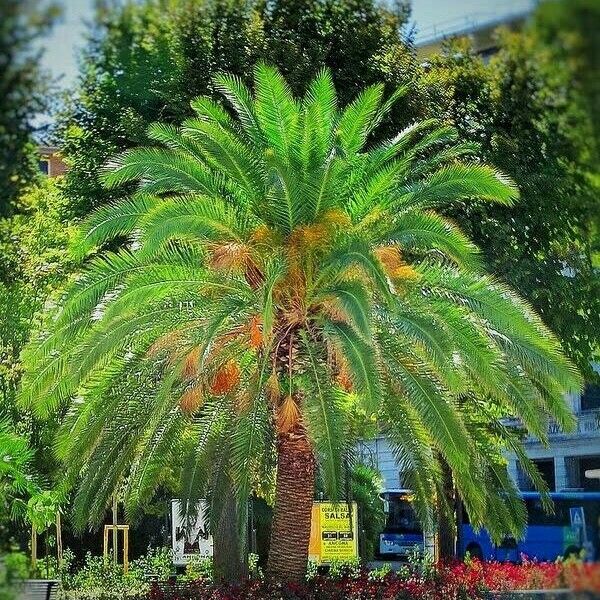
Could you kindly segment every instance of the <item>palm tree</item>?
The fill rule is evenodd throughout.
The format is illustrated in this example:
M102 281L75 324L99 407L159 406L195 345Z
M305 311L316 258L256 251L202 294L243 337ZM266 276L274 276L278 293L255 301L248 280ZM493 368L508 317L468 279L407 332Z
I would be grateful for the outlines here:
M44 413L77 397L58 444L74 472L83 466L75 507L82 521L100 514L108 502L107 488L127 475L130 499L152 487L162 466L185 453L183 497L192 504L207 487L213 502L223 498L223 478L230 478L240 507L267 473L272 450L276 450L275 503L268 571L274 578L299 580L305 573L316 468L320 469L330 499L342 498L343 465L352 459L352 420L358 413L378 420L408 472L421 519L431 527L431 501L444 502L442 464L447 466L475 526L485 524L495 534L521 531L526 516L499 453L488 449L499 440L519 453L532 478L539 483L539 475L524 456L518 438L494 419L505 414L518 415L531 432L545 439L544 423L550 416L566 429L574 423L562 394L579 386L579 378L554 338L526 303L507 287L483 271L478 249L439 211L453 202L488 201L509 205L519 196L514 184L488 166L465 160L476 148L457 139L456 130L434 121L417 122L383 143L369 145L369 137L405 88L383 101L383 85L368 86L347 108L339 109L330 73L322 70L299 101L275 68L257 66L253 92L232 75L218 75L213 83L228 105L201 96L191 104L197 116L178 127L156 123L148 131L157 146L128 150L110 163L103 178L109 187L137 181L138 189L132 196L97 210L84 224L75 249L81 257L119 241L120 249L91 258L63 295L40 336L26 350L22 400ZM135 394L120 395L118 385L147 368L150 384L134 386ZM482 415L492 415L489 426L482 426Z

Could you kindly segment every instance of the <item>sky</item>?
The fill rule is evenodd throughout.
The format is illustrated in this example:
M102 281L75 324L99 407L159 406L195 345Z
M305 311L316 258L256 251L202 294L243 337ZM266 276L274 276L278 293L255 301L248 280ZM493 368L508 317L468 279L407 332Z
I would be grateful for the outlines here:
M461 28L470 20L485 22L524 10L533 4L536 0L412 0L412 20L416 26L417 36L431 34L435 29L447 32ZM70 87L75 81L77 70L77 55L84 42L85 21L91 19L94 0L59 0L63 7L63 16L45 43L44 66L56 77L60 77L60 87Z

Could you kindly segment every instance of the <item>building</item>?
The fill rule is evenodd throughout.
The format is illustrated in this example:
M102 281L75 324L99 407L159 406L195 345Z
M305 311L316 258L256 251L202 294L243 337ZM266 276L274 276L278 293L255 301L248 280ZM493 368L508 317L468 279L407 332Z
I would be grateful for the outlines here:
M600 491L600 479L586 479L584 471L600 468L600 384L587 384L583 393L567 398L577 419L577 427L574 433L565 433L554 423L550 422L548 432L550 443L548 447L544 447L538 440L530 436L524 441L527 454L538 467L551 490L558 491L570 489L582 489L588 491ZM522 490L532 490L532 485L523 473L516 458L509 454L509 471Z
M524 442L526 453L535 463L552 491L559 491L569 489L578 489L588 491L600 491L600 479L589 479L585 477L585 470L600 469L600 385L588 384L582 394L572 395L568 399L577 420L577 429L572 433L563 433L555 423L550 423L548 432L550 443L548 447L544 447L538 440L531 436L527 437ZM372 440L362 442L359 446L359 453L361 460L379 470L384 481L384 489L390 489L403 487L402 471L395 458L389 443L383 435ZM509 472L522 491L532 490L531 484L520 468L518 460L510 453L507 457Z
M426 28L416 30L414 40L418 56L424 59L428 56L441 51L445 40L455 37L469 37L473 44L473 48L480 54L485 57L492 55L497 50L494 38L494 31L500 26L515 30L519 29L535 7L536 2L532 0L525 0L520 2L500 3L492 10L473 13L450 20L436 23Z
M38 145L39 157L39 168L42 173L50 177L55 177L63 174L67 171L67 167L63 160L57 147L54 146Z

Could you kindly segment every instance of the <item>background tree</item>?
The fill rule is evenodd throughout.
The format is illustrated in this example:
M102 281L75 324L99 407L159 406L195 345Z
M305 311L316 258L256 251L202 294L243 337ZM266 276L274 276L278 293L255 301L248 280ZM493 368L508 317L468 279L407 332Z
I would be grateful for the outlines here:
M422 80L429 93L431 115L442 115L457 127L465 138L481 144L480 157L497 165L515 179L521 191L521 201L514 209L477 205L455 207L448 214L463 224L483 252L490 268L522 293L534 306L544 321L560 338L567 352L588 377L592 376L590 363L598 349L600 282L593 258L598 220L598 188L586 164L586 158L593 149L593 138L589 137L590 120L571 91L572 72L566 63L556 62L552 49L540 41L535 23L522 33L503 33L499 35L499 51L486 65L465 40L451 42L442 55L432 57Z
M48 31L57 15L56 5L40 7L38 2L27 0L0 0L0 27L0 217L4 217L18 210L18 199L39 173L37 150L32 137L34 130L34 118L48 106L49 76L41 71L39 64L41 52L38 48L40 38Z
M138 3L98 8L84 55L75 99L63 112L59 121L64 152L70 167L66 180L66 192L81 214L115 197L115 193L104 189L99 180L99 173L106 160L118 151L147 142L146 129L154 121L177 123L193 115L189 102L200 95L213 93L212 76L221 71L233 73L249 83L254 65L262 59L277 64L288 79L295 93L302 93L311 78L323 65L331 68L342 100L346 102L363 86L384 79L394 87L408 80L415 62L399 34L407 11L400 5L392 12L372 0L309 0L305 1L281 0L267 3L260 0L247 2L224 0L146 0Z

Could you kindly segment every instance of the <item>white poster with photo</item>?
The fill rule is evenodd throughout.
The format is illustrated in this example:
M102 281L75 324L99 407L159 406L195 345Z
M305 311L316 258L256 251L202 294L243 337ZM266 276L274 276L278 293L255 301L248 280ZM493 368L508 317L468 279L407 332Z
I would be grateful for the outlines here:
M180 514L180 508L181 504L179 500L172 500L172 538L173 560L174 564L181 566L187 564L193 556L212 557L213 553L213 540L208 531L208 524L205 525L205 513L201 506L198 509L198 515L195 522L187 532Z

